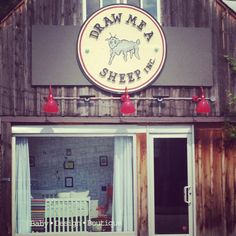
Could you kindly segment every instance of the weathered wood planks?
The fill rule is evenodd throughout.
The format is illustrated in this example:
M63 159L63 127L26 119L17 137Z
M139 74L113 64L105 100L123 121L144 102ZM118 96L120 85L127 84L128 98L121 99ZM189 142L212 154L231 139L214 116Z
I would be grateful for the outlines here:
M137 198L138 204L137 209L138 227L137 225L138 236L147 236L148 234L148 205L147 198L148 200L147 189L147 141L146 134L141 133L136 135L136 139L137 139L136 143L137 149L137 174L138 178L137 189Z
M1 63L1 100L5 102L1 107L1 115L13 115L17 116L28 115L44 115L42 111L42 100L45 95L45 87L31 87L32 66L31 63L31 39L32 24L57 25L78 25L82 24L82 2L77 0L24 0L12 14L1 23L1 35L2 47L0 51ZM214 86L208 89L208 95L217 97L217 103L213 104L213 109L212 116L218 116L228 111L226 104L226 90L229 89L235 94L236 86L223 55L223 54L236 53L235 44L235 34L236 30L235 21L235 17L228 13L226 8L216 2L209 0L187 1L181 0L167 1L162 1L163 26L188 27L211 27L213 34L212 40L213 44L213 74ZM165 106L159 107L149 101L136 102L137 112L133 116L163 116L194 116L194 106L192 102L180 101L171 101L165 102ZM99 101L89 105L86 112L77 110L75 100L68 101L59 101L61 112L57 115L70 116L82 115L103 116L120 116L119 109L120 105L120 101ZM194 88L185 87L149 87L141 92L149 97L153 93L162 93L188 97L193 95ZM93 87L76 87L72 88L68 87L58 87L57 91L73 97L77 90L84 94L87 92L91 94L111 96ZM224 45L222 39L222 30L224 30ZM142 93L137 93L133 96L138 96Z
M12 176L12 172L11 168L12 164L12 160L11 155L12 155L11 142L11 124L9 123L3 122L1 123L0 156L0 210L0 219L1 231L1 235L11 236L12 226L12 215L11 208L12 200L11 202L12 196L11 186Z
M210 235L218 236L225 235L236 235L235 208L235 170L236 140L227 141L224 137L224 133L222 128L214 128L198 127L195 132L195 156L196 190L196 196L197 228L197 235L201 236Z

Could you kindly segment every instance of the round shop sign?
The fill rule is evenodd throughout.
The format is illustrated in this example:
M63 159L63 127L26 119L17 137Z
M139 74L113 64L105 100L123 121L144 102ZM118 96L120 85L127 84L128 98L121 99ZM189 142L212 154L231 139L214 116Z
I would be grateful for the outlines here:
M78 61L81 69L87 78L100 88L113 93L123 93L127 86L128 92L134 92L142 89L155 80L160 72L164 64L166 56L166 42L164 34L159 24L150 14L139 8L128 5L111 5L99 10L89 17L82 27L79 34L77 44L77 49Z

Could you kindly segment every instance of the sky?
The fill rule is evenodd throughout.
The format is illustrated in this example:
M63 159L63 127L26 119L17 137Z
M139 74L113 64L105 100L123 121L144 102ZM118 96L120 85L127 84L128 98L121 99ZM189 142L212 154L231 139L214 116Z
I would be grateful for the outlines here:
M236 0L224 0L222 1L226 4L232 9L236 12Z

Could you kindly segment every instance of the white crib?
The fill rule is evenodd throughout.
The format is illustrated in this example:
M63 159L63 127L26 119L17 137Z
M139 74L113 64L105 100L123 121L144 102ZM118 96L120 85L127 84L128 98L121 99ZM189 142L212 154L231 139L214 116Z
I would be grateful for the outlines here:
M87 223L90 218L90 196L85 198L45 198L45 232L83 232L87 231Z

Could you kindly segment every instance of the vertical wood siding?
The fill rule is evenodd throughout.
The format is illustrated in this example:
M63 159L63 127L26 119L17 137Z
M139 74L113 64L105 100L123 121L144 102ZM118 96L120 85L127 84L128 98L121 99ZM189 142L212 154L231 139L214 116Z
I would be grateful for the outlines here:
M215 77L218 82L217 86L214 90L218 90L219 98L224 98L218 100L221 108L222 114L235 115L236 113L236 106L227 106L228 101L228 95L230 91L235 97L236 93L236 74L232 73L228 64L224 56L227 55L232 56L236 58L236 13L232 14L230 12L223 4L216 4L221 1L216 1L214 4L213 18L212 27L214 33L213 42L213 55L214 71Z
M212 235L217 236L231 236L236 235L236 211L235 213L236 205L236 193L235 189L236 177L236 140L230 141L225 139L223 129L219 128L214 129L206 128L199 128L196 129L195 145L196 185L196 195L197 227L197 236L204 236Z
M138 180L137 186L138 192L137 190L138 202L137 214L138 222L138 226L137 228L138 232L138 236L147 236L148 234L148 203L147 198L148 200L147 189L147 139L146 134L137 134L136 139L137 137L137 168L138 174L137 172Z
M0 51L0 115L23 116L42 116L46 115L42 111L42 106L44 99L48 94L48 87L31 87L32 68L31 61L31 42L32 24L55 25L80 25L82 22L82 0L25 0L12 14L1 23L0 30L0 38L1 42ZM163 26L188 27L211 27L213 34L212 40L213 44L213 75L214 86L206 89L206 96L216 96L217 102L212 105L212 111L211 115L218 116L228 111L225 102L227 88L235 93L236 88L223 54L235 54L235 36L236 28L235 17L227 13L226 9L212 0L162 0L162 16ZM91 103L87 103L70 100L64 101L59 101L60 111L59 116L120 116L118 109L120 106L120 101L98 101ZM133 115L138 116L194 116L194 104L190 101L171 101L165 102L164 106L159 106L157 102L143 101L135 103L137 112ZM190 87L150 87L133 95L135 96L145 96L162 95L191 97L193 95L198 94L198 88ZM77 96L81 95L112 96L94 87L78 86L59 86L54 89L54 96ZM223 43L222 34L224 30L224 45Z
M12 195L11 188L11 181L12 177L11 172L11 124L9 123L1 123L1 128L0 151L0 224L1 230L0 235L5 236L11 236L12 226L11 204L11 199Z
M197 236L231 236L236 235L236 190L235 186L236 180L236 140L231 140L225 139L223 128L216 128L196 127L195 132L195 166L196 196ZM148 234L147 190L147 151L146 134L137 134L136 138L137 142L137 176L138 180L137 187L138 197L137 201L138 205L137 211L138 221L138 235L143 236ZM11 178L11 123L2 123L1 127L0 160L0 178L6 179ZM0 181L0 217L1 231L2 235L11 235L11 201L11 182L7 181Z
M48 94L48 87L31 87L32 76L31 53L32 40L31 36L33 24L54 25L82 25L81 0L25 0L12 14L1 23L0 30L0 116L44 116L42 105ZM197 236L231 236L236 235L236 192L235 188L236 178L236 143L225 141L222 129L209 129L198 127L196 131L196 170ZM212 29L213 80L214 86L206 89L206 96L216 96L217 102L212 106L213 110L211 115L218 116L236 112L236 106L230 107L226 106L227 91L231 91L236 96L236 77L231 73L224 55L236 56L235 38L236 34L236 17L230 13L224 5L212 0L162 0L162 16L163 26L188 27L208 27ZM88 103L83 101L73 101L61 100L59 104L60 110L59 116L119 116L120 101L100 101ZM157 102L143 101L135 101L136 111L135 116L167 116L178 117L194 115L194 104L190 101L167 101L161 106ZM137 137L138 154L138 215L138 229L139 235L147 235L147 203L146 174L145 170L146 162L146 153L144 152L146 143L144 135L140 133ZM150 87L133 95L137 96L149 97L157 95L167 95L171 97L190 97L198 93L198 88L192 87ZM10 124L3 123L2 128L0 162L0 177L10 177L11 173L10 163L11 157ZM0 194L0 203L8 207L3 209L1 204L0 221L7 221L7 224L1 222L1 235L10 235L11 225L10 199L5 196L11 196L10 183L0 181L0 190L9 193L4 195ZM54 96L77 96L82 95L113 96L94 87L86 86L59 86L54 88Z

